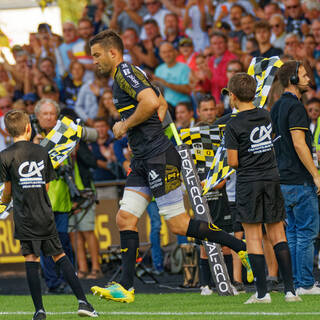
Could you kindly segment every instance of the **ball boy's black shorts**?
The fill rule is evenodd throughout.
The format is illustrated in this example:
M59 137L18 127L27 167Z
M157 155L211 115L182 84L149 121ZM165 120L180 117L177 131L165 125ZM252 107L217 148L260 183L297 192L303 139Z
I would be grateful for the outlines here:
M267 181L241 182L237 181L236 188L236 204L239 216L239 221L245 223L272 223L281 221L285 219L285 210L283 197L281 191L279 182L275 181Z
M55 256L60 254L64 252L62 245L58 236L57 234L55 237L49 239L43 240L21 240L20 242L22 254L24 256L31 254L33 254L38 257L40 256L41 252L42 252L44 256Z

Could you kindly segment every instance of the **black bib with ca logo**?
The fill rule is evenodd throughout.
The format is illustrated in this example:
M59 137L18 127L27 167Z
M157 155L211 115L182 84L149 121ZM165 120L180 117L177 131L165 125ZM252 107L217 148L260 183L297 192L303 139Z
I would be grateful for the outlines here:
M278 181L279 178L273 146L272 137L272 126L269 112L260 108L256 108L250 110L239 112L236 116L231 118L227 125L225 133L225 140L226 148L229 149L238 150L238 159L239 165L237 171L237 181L242 182L256 181L261 180Z
M50 202L46 190L46 184L55 178L55 173L48 155L47 151L41 146L28 141L19 141L0 153L0 176L1 182L5 182L10 181L12 186L12 192L15 228L15 238L21 240L33 240L48 239L56 235L56 228Z

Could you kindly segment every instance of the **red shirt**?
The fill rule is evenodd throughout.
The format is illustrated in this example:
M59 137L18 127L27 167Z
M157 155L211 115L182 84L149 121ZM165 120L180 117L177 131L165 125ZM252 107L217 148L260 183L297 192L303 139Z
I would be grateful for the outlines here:
M227 86L228 81L226 73L227 69L227 65L229 61L236 59L238 59L238 57L229 51L227 50L222 57L220 62L215 66L215 62L217 58L217 57L214 56L210 58L208 64L212 74L211 83L211 93L215 98L217 103L220 102L221 94L221 89Z
M198 54L197 52L193 52L190 57L186 60L184 56L181 54L178 55L176 59L177 62L183 63L188 65L188 66L191 70L196 71L196 58Z

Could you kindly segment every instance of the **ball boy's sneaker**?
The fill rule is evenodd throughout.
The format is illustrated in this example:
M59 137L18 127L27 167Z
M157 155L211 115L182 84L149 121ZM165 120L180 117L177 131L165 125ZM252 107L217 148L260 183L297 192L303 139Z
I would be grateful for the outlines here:
M289 293L288 291L285 295L285 301L288 302L299 302L303 300L296 294L293 294L293 293L289 291Z
M201 293L200 294L204 296L211 295L213 292L209 287L208 285L204 286L203 286L199 289L201 289Z
M41 320L46 319L46 314L44 310L43 309L39 309L38 312L37 310L33 316L32 320Z
M80 302L79 304L78 311L78 315L81 317L98 317L98 314L94 309L90 303Z
M310 288L306 289L301 287L296 290L296 294L301 295L320 295L320 288L315 285L314 285Z
M96 286L92 287L91 290L92 291L94 295L98 295L102 298L104 298L108 300L112 300L118 302L125 302L129 303L134 302L134 298L135 298L134 294L134 290L126 290L123 286L118 283L114 282L111 283L111 284L104 288L103 288Z
M271 303L271 298L269 293L266 293L266 295L264 297L260 298L257 297L257 293L253 294L244 304L248 304L261 303Z

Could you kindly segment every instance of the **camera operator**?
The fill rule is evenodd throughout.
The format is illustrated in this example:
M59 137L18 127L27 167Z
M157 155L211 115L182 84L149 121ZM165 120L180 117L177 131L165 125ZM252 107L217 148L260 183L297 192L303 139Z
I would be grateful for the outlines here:
M50 182L48 194L52 207L54 213L57 230L64 250L71 262L73 260L73 254L70 239L68 233L68 217L72 207L69 187L61 175L60 177L57 169L57 179ZM54 100L48 99L42 99L35 105L35 117L31 119L33 132L32 137L32 142L39 144L40 142L56 124L60 111L59 105ZM41 260L40 260L45 280L48 288L48 292L57 294L62 293L67 293L70 289L66 284L61 274L58 275L56 271L55 265L52 259L48 257L41 256Z

